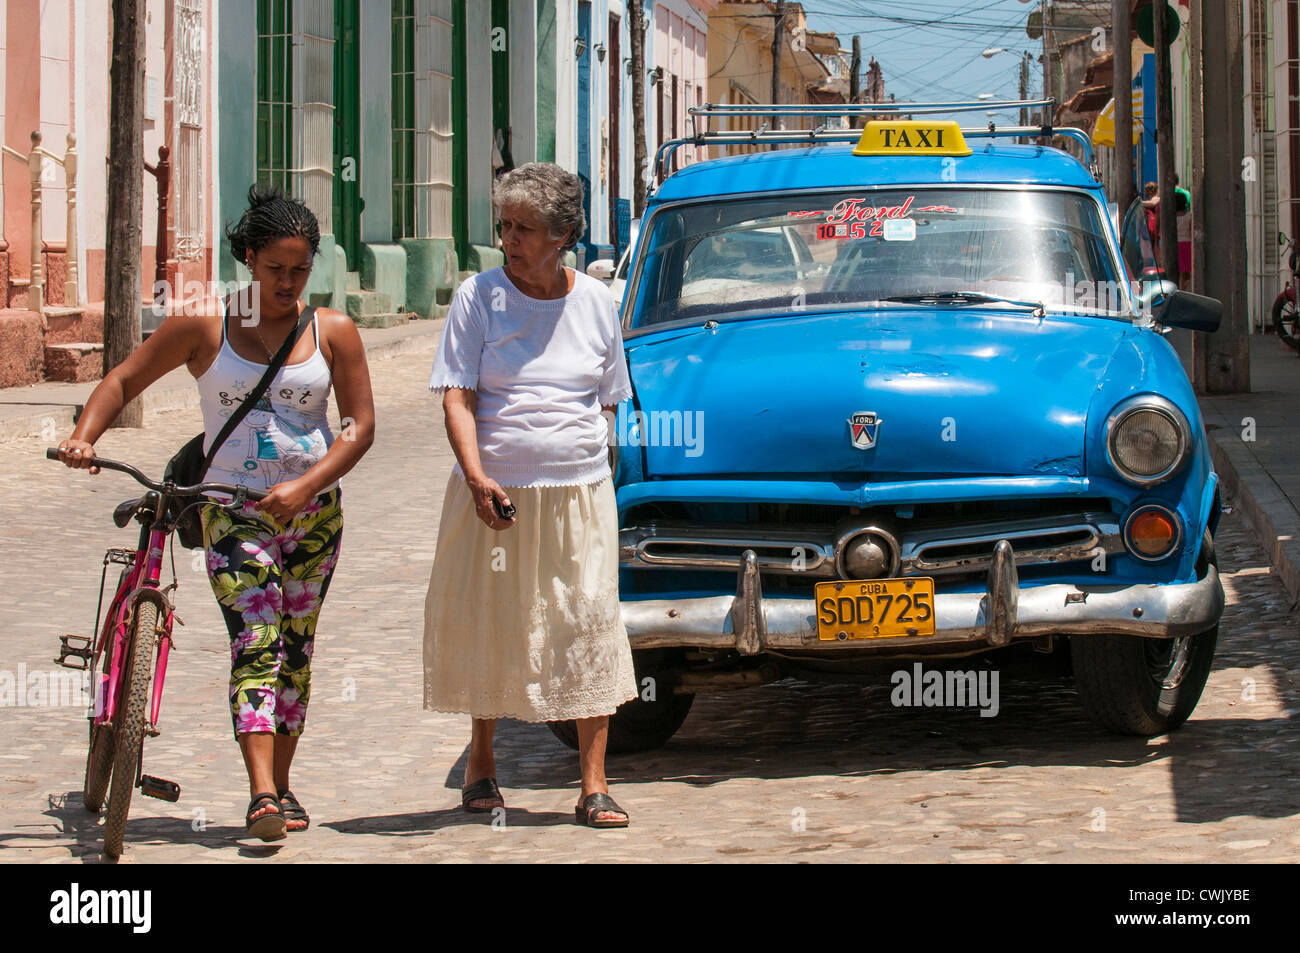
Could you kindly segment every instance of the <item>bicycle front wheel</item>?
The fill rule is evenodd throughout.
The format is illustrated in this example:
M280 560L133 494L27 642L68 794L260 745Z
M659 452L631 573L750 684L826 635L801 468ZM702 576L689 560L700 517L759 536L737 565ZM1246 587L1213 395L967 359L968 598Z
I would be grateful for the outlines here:
M1300 314L1297 310L1297 302L1283 293L1278 295L1274 302L1271 313L1274 329L1281 339L1292 349L1297 349L1300 344Z
M157 605L143 600L137 605L133 614L126 666L126 690L119 709L121 716L117 721L116 731L117 741L104 835L104 853L116 860L122 852L125 825L131 799L133 795L147 721L156 634Z

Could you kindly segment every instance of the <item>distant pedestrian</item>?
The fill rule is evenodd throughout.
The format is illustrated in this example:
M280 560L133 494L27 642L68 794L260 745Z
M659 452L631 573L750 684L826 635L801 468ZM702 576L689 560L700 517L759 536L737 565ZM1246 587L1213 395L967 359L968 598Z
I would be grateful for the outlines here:
M1175 199L1178 251L1178 265L1179 269L1178 284L1179 288L1185 290L1190 287L1192 264L1192 230L1191 197L1188 191L1178 186L1179 178L1175 173Z
M497 783L492 741L498 717L535 722L577 719L582 784L575 815L592 827L627 827L629 815L609 796L604 764L609 715L637 694L631 652L618 597L618 530L606 417L631 393L617 315L609 290L601 282L563 266L563 255L576 244L586 227L580 179L551 163L529 163L501 176L495 191L506 265L466 279L455 295L432 371L429 389L442 393L447 434L458 462L447 486L425 610L425 708L471 715L472 732L461 803L469 811L489 811L505 806Z

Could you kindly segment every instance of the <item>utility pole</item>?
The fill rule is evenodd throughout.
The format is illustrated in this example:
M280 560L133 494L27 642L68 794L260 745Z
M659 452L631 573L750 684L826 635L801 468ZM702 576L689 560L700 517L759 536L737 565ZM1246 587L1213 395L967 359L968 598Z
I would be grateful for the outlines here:
M860 99L861 44L859 36L855 34L852 38L852 51L850 63L849 90L849 104L857 104ZM857 124L857 116L851 116L849 126L853 129Z
M1019 84L1018 89L1020 102L1028 101L1029 68L1032 57L1030 53L1025 51L1020 60ZM1019 114L1019 124L1023 127L1028 125L1028 108L1021 106ZM1026 142L1031 141L1026 138L1022 138L1017 141Z
M642 0L630 0L628 5L631 69L631 89L634 145L633 152L634 178L633 217L640 218L643 214L646 198L646 175L647 153L646 139L644 34Z
M105 374L124 361L141 341L141 255L143 180L143 109L145 57L145 0L112 0L113 27L110 78L109 157L106 212L104 366ZM125 406L115 423L116 427L143 427L142 402L138 397Z
M1130 0L1112 0L1112 13L1113 73L1112 86L1114 107L1115 144L1118 182L1116 197L1121 218L1132 203L1136 195L1132 141L1132 50L1130 12ZM1190 70L1194 76L1199 75L1196 70Z
M781 103L780 80L781 58L785 10L785 4L782 0L778 0L775 5L772 51L771 102L775 104ZM783 128L782 116L773 114L773 130L778 130Z
M1193 181L1193 239L1213 244L1211 263L1202 271L1194 270L1194 290L1219 299L1224 307L1221 325L1215 333L1193 335L1193 380L1198 390L1212 394L1250 391L1249 315L1246 282L1245 197L1241 174L1244 154L1242 0L1191 0L1191 27L1200 59L1191 61L1191 71L1203 70L1202 103L1192 103L1193 112L1202 109L1203 140L1198 147L1204 166L1203 182Z
M1160 252L1158 264L1167 279L1176 282L1179 275L1174 186L1174 157L1171 67L1164 0L1157 0L1153 10L1153 31L1155 63L1156 109L1156 142L1158 167Z

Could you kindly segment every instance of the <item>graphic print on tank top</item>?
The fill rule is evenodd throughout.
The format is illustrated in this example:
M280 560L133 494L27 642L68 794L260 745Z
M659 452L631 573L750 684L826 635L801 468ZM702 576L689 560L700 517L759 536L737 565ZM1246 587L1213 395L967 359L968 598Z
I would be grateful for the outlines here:
M246 414L216 454L206 479L263 489L301 477L325 455L334 438L326 417L331 380L328 366L317 345L309 359L282 368L255 407ZM224 338L217 360L197 382L203 399L205 432L214 436L255 386L266 368L236 355Z

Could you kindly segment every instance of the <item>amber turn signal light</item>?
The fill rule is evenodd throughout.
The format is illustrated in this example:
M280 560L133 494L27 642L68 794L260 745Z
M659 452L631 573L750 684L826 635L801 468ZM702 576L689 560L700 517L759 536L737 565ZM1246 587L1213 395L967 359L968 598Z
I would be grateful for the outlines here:
M1172 515L1162 509L1150 508L1137 512L1129 521L1127 529L1128 544L1135 554L1148 559L1158 558L1169 553L1178 540L1178 527Z

